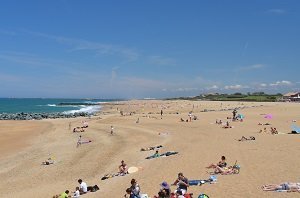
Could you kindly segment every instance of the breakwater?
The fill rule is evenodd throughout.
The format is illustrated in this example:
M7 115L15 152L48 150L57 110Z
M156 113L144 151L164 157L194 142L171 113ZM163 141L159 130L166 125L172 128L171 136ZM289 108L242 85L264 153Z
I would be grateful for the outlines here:
M0 113L0 120L35 120L50 119L67 118L84 117L88 117L95 114L93 114L85 112L78 112L69 114L63 113L26 113L22 112L20 113Z

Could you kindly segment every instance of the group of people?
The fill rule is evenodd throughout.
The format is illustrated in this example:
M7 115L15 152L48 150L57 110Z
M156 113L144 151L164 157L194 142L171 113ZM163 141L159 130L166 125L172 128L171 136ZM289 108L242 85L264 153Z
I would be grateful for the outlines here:
M178 177L174 182L172 185L178 186L174 192L171 192L171 189L169 184L165 181L160 184L160 189L157 196L153 196L156 198L185 198L184 195L187 195L187 190L189 186L189 182L187 178L182 174L184 173L178 173ZM123 196L126 198L141 198L144 196L140 193L141 191L140 187L139 185L135 179L132 179L131 181L131 185L130 187L126 189L126 194Z
M274 135L278 134L278 130L274 127L270 127L270 134ZM265 132L263 133L268 133L268 131L266 127L265 126L263 130L262 128L259 132L260 133Z
M90 192L94 192L100 189L99 188L97 185L91 186L87 186L86 182L83 182L82 179L78 179L79 186L77 186L75 190L72 194L73 195L70 195L70 191L68 190L64 191L62 194L53 196L53 198L79 198L81 194L82 195L88 193L90 190Z
M224 156L222 156L220 161L216 164L211 164L207 167L205 167L209 169L212 168L215 170L211 173L214 174L220 174L224 175L233 174L238 174L240 170L240 166L235 163L235 165L227 167L226 157Z

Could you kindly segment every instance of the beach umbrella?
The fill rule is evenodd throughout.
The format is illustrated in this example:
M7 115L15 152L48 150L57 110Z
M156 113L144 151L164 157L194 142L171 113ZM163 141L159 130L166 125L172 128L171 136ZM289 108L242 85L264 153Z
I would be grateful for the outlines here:
M268 114L263 117L267 119L272 119L274 117L270 114Z
M246 117L242 114L240 114L237 116L241 119L244 119Z

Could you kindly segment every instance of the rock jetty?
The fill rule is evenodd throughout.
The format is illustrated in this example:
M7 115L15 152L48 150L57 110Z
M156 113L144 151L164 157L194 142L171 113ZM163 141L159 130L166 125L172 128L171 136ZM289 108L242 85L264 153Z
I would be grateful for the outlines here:
M84 117L88 117L92 115L94 115L93 114L85 112L77 112L72 114L58 113L26 113L22 112L20 113L16 113L12 114L8 113L1 113L0 116L0 120L37 120L48 119L67 118Z

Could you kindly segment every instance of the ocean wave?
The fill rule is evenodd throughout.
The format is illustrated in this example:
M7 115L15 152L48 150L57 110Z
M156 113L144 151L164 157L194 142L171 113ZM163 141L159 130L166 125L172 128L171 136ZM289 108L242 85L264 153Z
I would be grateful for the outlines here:
M73 110L65 111L62 113L68 114L72 114L76 113L85 112L91 114L99 111L101 108L100 106L81 106L82 108L78 110Z
M47 104L47 106L54 107L58 106L55 104Z

